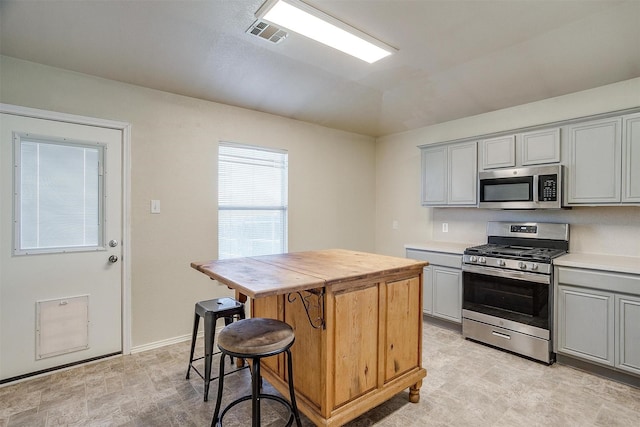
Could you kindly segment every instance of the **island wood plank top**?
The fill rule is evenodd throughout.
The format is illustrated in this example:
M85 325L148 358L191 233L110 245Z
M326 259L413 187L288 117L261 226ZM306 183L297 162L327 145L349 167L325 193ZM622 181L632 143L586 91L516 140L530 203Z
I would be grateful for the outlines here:
M262 297L312 289L357 278L370 278L412 268L421 268L427 264L426 262L361 252L338 249L311 251L210 261L201 263L196 262L190 263L193 268L252 298Z

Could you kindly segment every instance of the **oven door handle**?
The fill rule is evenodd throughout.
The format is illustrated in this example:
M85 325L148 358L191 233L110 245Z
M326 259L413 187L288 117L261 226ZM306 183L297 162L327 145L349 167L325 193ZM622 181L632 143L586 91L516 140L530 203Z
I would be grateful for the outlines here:
M492 268L493 267L485 267L473 265L463 264L462 269L463 272L468 272L491 276L526 281L549 285L551 283L551 279L550 275L540 274L525 272Z

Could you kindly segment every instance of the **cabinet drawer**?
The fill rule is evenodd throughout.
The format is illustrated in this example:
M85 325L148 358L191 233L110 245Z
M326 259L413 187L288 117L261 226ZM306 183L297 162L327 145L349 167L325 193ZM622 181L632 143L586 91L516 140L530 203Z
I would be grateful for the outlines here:
M407 249L406 252L406 257L412 259L429 262L430 265L436 265L454 268L461 269L462 259L462 255L436 252Z
M603 290L620 293L625 293L633 295L640 295L640 276L591 270L576 269L568 267L558 267L557 271L558 283Z

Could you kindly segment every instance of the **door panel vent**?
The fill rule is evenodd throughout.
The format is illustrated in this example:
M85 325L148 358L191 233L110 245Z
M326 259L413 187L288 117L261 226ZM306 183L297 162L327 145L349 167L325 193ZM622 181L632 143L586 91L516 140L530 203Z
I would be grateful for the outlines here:
M89 295L78 296L53 300L37 301L36 312L36 360L82 350L89 349Z
M256 20L249 28L246 32L271 42L277 44L284 40L288 35L288 33L282 29L274 25L261 20Z

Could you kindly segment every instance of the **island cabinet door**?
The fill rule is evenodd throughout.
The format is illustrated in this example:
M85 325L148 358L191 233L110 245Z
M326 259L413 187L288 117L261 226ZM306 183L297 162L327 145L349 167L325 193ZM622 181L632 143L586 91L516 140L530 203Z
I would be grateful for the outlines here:
M269 296L271 297L266 297L254 299L251 303L252 317L270 318L279 320L283 320L283 300L282 296ZM282 378L284 378L284 372L283 355L277 355L271 357L265 358L261 360L261 367L266 367L275 372Z
M328 357L333 358L333 405L334 409L376 388L378 376L378 343L379 289L376 283L368 286L335 293L333 306L334 332L334 352L328 352Z
M310 321L311 318L318 327L317 320L322 318L319 301L322 296L302 292L308 305L308 317L300 294L292 294L288 296L282 296L284 307L284 321L293 327L295 334L295 343L291 348L293 363L293 371L296 393L317 408L321 408L323 404L323 398L324 380L326 373L323 361L323 329L313 327ZM283 364L281 377L288 380Z
M385 363L385 382L390 380L412 369L420 366L420 342L422 311L420 297L420 277L415 277L408 279L386 283L386 298L384 310L386 319L385 326L385 349L384 353Z
M322 357L323 329L314 328L311 324L299 295L294 293L290 297L283 295L252 299L252 316L278 319L284 321L294 329L295 341L291 348L296 395L319 409L322 405L325 372ZM263 359L261 366L272 371L276 375L284 381L288 381L285 354L281 354ZM311 295L303 292L309 303L309 316L313 319L322 318L316 295Z

